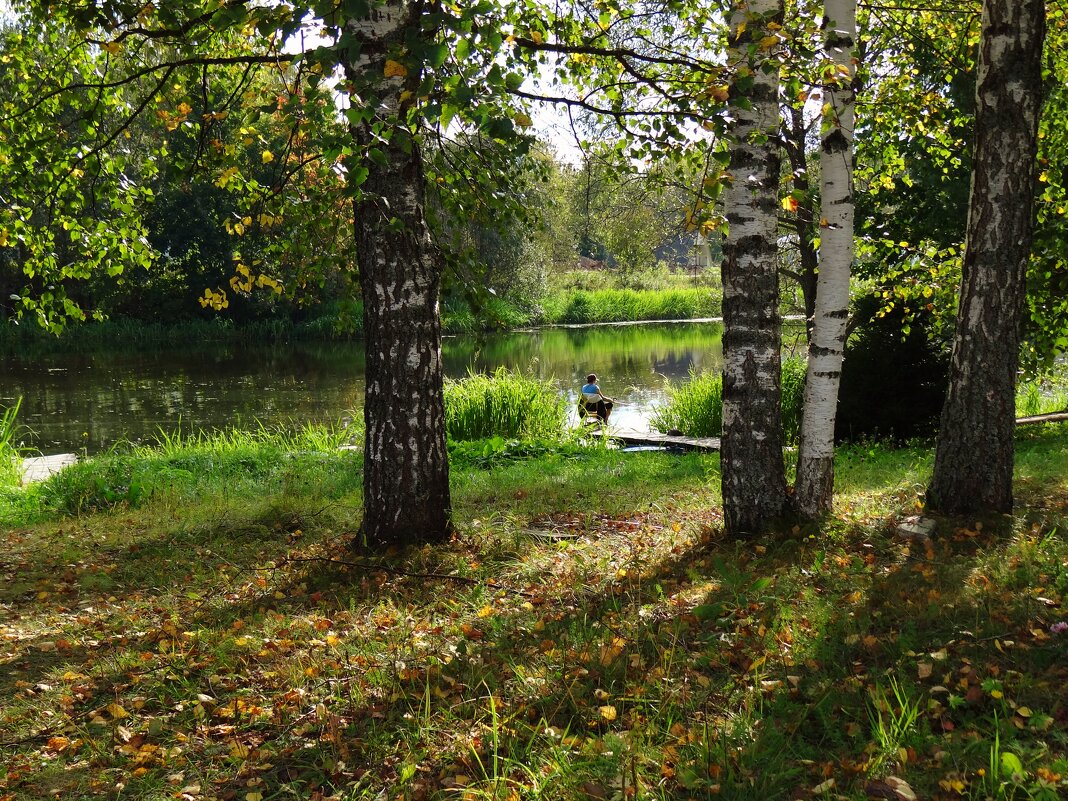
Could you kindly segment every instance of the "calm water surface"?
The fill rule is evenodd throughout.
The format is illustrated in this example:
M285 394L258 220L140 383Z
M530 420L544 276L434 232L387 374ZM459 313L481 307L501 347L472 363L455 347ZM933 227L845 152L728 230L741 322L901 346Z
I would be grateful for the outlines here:
M26 359L0 356L0 407L24 397L18 421L32 432L26 444L48 453L82 450L99 452L122 440L151 441L161 432L254 428L261 422L269 427L331 422L361 412L364 387L364 362L360 343L317 343L267 347L201 346L191 342L183 348L158 352L65 354ZM721 326L709 323L680 323L541 330L474 337L449 337L443 342L446 371L451 378L504 366L547 378L574 400L587 372L597 372L603 390L618 401L612 420L621 426L645 428L650 411L663 401L667 383L685 381L691 369L699 372L717 370L721 367Z

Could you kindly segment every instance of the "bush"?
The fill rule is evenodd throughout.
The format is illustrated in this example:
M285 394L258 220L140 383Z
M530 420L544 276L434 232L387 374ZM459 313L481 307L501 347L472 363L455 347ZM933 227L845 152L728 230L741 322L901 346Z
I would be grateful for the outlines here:
M835 437L840 440L857 440L884 438L900 441L931 436L936 430L948 382L948 349L930 335L930 322L922 316L910 320L906 335L904 314L898 310L877 318L874 313L882 304L877 298L867 297L859 301L856 313L868 320L847 344L840 389Z

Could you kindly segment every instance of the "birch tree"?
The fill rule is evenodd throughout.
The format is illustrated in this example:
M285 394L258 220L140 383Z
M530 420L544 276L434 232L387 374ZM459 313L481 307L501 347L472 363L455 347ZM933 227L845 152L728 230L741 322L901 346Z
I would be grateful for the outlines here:
M352 86L367 86L372 101L351 128L359 149L376 154L366 160L367 174L354 206L356 250L363 296L366 362L363 538L370 544L415 542L441 539L449 532L451 510L445 437L440 315L438 308L443 259L431 240L425 216L425 181L420 146L406 114L415 101L423 77L419 61L411 59L405 39L421 36L424 3L390 0L366 15L348 20L344 26L355 42L344 57L345 74Z
M728 66L734 72L732 94L734 122L730 133L733 143L728 171L730 184L724 194L724 211L729 227L722 268L724 329L723 342L723 422L721 464L725 526L734 535L762 531L784 512L787 501L780 414L781 398L781 329L777 261L777 224L780 157L777 136L780 123L778 101L778 64L774 56L783 14L782 0L753 0L735 4L731 15Z
M827 0L825 7L825 58L823 92L824 109L820 157L822 210L818 273L807 370L797 473L795 501L799 515L810 520L831 511L834 475L833 466L835 421L849 310L849 288L853 252L854 190L852 173L854 120L853 53L856 35L856 0Z
M1014 394L1025 293L1024 278L1030 253L1038 119L1041 105L1042 50L1045 32L1044 0L984 0L977 82L976 139L958 317L951 358L949 388L942 413L928 502L930 507L952 515L982 510L1004 512L1011 510L1014 445Z
M42 27L71 33L71 53L98 55L99 67L75 77L58 68L48 76L18 73L20 108L12 110L31 149L48 137L51 106L57 103L86 121L90 142L42 176L28 175L25 219L33 219L33 203L48 205L52 181L75 188L83 184L85 153L102 154L123 146L122 134L135 118L181 92L198 92L200 115L191 119L192 101L154 111L173 124L197 126L210 151L225 154L242 150L240 142L213 140L208 127L231 114L273 114L292 123L292 141L318 148L317 158L344 177L353 212L353 230L364 308L367 366L363 541L372 546L437 541L449 535L451 515L444 427L438 290L445 261L431 240L426 219L420 131L446 129L453 119L501 142L522 143L515 126L530 125L529 117L505 101L507 87L520 85L523 76L506 74L497 56L504 43L498 5L489 2L444 6L431 0L357 0L341 3L174 0L165 4L133 4L118 0L73 4L49 0L16 2L15 11L35 17ZM264 150L255 163L279 166L269 179L261 180L236 163L216 165L215 186L247 194L259 211L276 220L295 155ZM285 64L295 69L290 90L264 98L252 92L213 92L212 69L283 69ZM10 231L0 215L2 246L21 247L42 237L27 225ZM309 125L308 104L342 113L348 125ZM102 103L130 85L135 102L115 103L114 113L104 116ZM292 52L311 25L319 36L301 52ZM0 159L0 185L16 158ZM0 157L14 141L0 129Z

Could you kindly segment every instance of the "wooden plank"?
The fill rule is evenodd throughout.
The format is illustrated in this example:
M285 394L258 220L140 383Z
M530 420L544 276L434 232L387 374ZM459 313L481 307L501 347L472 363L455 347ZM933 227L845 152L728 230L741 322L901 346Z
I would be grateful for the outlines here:
M688 450L715 451L720 451L720 438L696 438L677 435L669 435L653 431L647 431L643 432L634 430L610 428L606 431L602 430L596 430L592 432L594 436L606 436L611 439L623 442L626 445L643 445L667 447L680 447Z
M1016 418L1016 424L1020 425L1068 421L1068 410L1059 412Z
M78 461L77 455L72 453L63 453L48 456L25 458L22 463L22 483L27 484L43 480Z

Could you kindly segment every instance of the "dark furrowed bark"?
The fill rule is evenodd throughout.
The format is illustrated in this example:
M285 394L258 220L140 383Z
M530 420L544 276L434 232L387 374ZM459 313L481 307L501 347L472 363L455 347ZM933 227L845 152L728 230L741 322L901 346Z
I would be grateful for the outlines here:
M986 511L1004 512L1011 510L1014 445L1014 401L1021 317L1025 295L1024 279L1031 243L1031 213L1038 116L1041 99L1041 57L1046 13L1042 0L985 0L977 93L976 144L957 329L951 359L949 388L942 414L932 482L927 493L930 508L953 514Z

